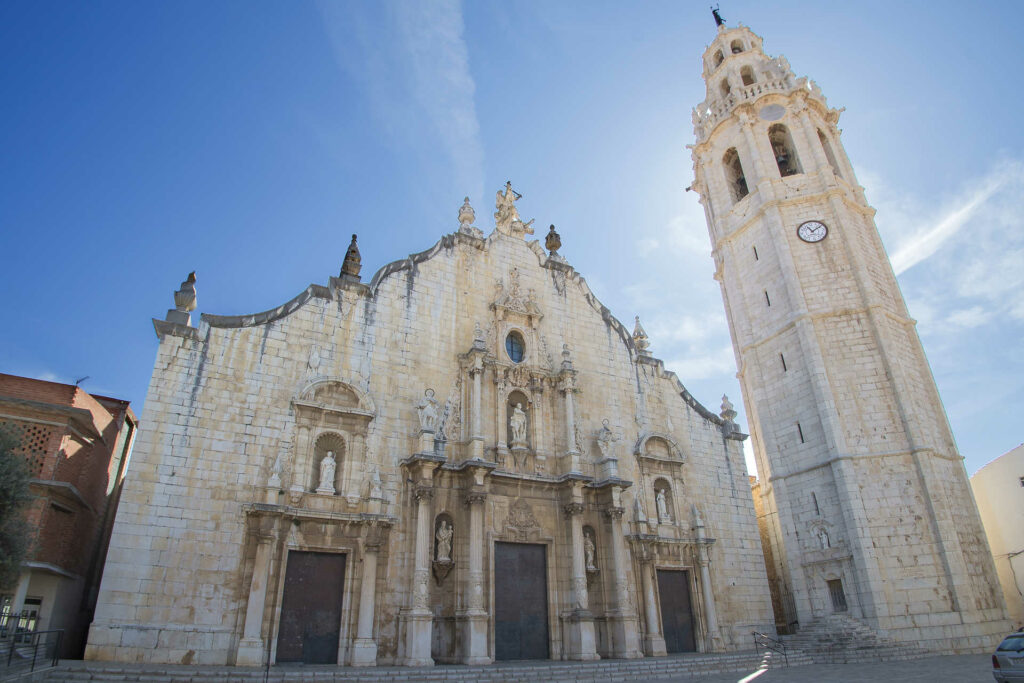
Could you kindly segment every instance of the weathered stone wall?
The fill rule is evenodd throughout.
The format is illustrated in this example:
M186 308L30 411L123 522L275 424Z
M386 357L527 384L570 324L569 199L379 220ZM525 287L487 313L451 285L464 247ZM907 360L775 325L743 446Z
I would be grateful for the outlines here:
M249 647L274 649L287 550L312 549L347 553L339 662L353 661L366 547L384 537L377 561L373 638L379 663L412 663L419 617L416 531L418 510L450 517L455 529L450 573L441 580L431 577L423 609L433 616L431 652L441 662L464 657L458 635L472 611L468 490L482 488L484 586L491 586L490 548L496 539L547 543L552 657L574 657L575 551L565 505L579 501L583 507L571 517L594 531L599 571L586 577L599 653L619 653L623 629L647 633L639 572L661 567L690 569L699 649L745 648L751 627L771 631L772 616L739 436L691 398L673 374L637 348L630 334L593 296L580 274L517 235L497 231L485 240L461 232L444 238L429 251L386 266L367 285L341 277L326 287L312 286L289 304L262 314L232 318L204 315L198 329L158 322L161 338L130 478L123 495L87 656L100 660L232 663ZM528 416L528 444L518 451L510 441L510 397L518 397ZM616 541L615 516L623 513L625 601L618 598L611 548ZM711 570L708 597L701 583L694 505L704 519ZM436 434L423 436L417 410L428 388L435 392L439 417ZM335 493L318 493L319 467L328 441L336 453ZM661 480L671 487L670 519L658 524L655 488ZM524 336L526 358L515 365L504 350L510 329ZM437 459L438 467L424 476L408 459L416 453ZM534 522L518 527L511 506L525 502ZM709 633L708 612L717 604L718 633ZM572 427L567 422L566 378L575 413ZM474 415L474 381L480 381L479 415ZM603 421L608 420L604 455L600 442ZM491 609L493 598L484 590L483 610ZM420 502L421 488L430 488L429 504ZM489 467L459 467L478 458ZM466 472L484 471L482 485Z

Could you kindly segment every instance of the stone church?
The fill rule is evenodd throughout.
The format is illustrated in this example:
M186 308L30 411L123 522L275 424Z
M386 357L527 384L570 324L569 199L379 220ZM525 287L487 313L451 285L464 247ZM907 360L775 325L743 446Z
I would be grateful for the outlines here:
M747 648L751 631L773 629L768 585L735 413L727 402L718 416L698 403L652 353L639 320L631 332L604 307L559 252L560 238L552 226L543 249L517 211L518 195L509 183L497 193L493 232L485 236L468 201L458 211L459 227L428 250L388 264L363 283L354 236L340 274L270 311L234 317L203 314L198 328L189 320L196 303L194 275L183 283L165 320L153 321L160 343L130 481L124 492L87 656L95 659L253 665L298 661L354 665L451 663L536 658L584 660Z
M753 32L721 26L704 59L708 98L695 110L694 185L705 207L762 477L752 500L735 414L726 398L718 415L699 404L653 354L639 319L631 331L597 300L580 274L559 254L560 238L552 225L541 247L510 183L496 194L493 230L482 231L468 199L458 212L458 227L428 250L388 264L364 282L354 235L339 275L272 310L241 316L203 315L194 327L195 276L183 282L165 319L153 321L160 342L134 459L114 531L86 657L105 660L253 665L300 662L348 665L474 663L513 659L586 660L749 649L751 631L793 630L839 611L861 619L883 633L978 648L1006 625L992 561L934 383L866 204L838 138L837 117L814 83L794 76L784 58L768 58Z

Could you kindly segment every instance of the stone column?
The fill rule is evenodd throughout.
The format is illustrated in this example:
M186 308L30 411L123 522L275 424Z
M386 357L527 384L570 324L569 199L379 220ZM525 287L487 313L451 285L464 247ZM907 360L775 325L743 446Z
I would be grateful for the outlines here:
M610 625L612 637L612 658L637 658L643 656L640 646L636 615L630 603L626 571L625 546L622 524L623 508L616 506L607 509L606 513L609 518L611 527L611 539L610 546L613 570L613 589L614 609L607 611L607 617Z
M709 545L706 540L705 527L702 519L694 505L695 529L698 542L697 555L706 620L707 640L706 645L707 651L718 651L724 649L718 626L714 596L711 583L709 567L710 562L709 551Z
M466 589L466 608L463 613L464 623L462 663L471 665L488 664L493 661L488 653L488 614L484 607L483 528L483 509L486 498L485 492L474 491L467 494L466 500L470 513L468 579Z
M482 396L481 377L483 370L481 357L476 357L470 372L473 381L472 388L472 412L471 457L475 459L483 459L483 436L481 430L481 412Z
M643 648L645 656L665 656L667 652L658 614L657 597L654 590L652 575L654 564L651 559L647 558L641 560L640 566L644 599L646 632L643 638Z
M572 591L573 605L567 616L569 623L565 653L567 659L576 660L594 660L599 658L596 652L596 640L593 617L589 610L589 602L585 564L585 556L581 515L585 507L580 502L574 502L563 506L570 525L572 560Z
M431 666L435 663L431 657L432 614L429 608L430 544L433 535L431 527L432 518L431 503L433 496L433 488L422 484L415 487L414 496L417 501L417 519L414 543L414 569L411 588L412 600L412 607L405 611L405 656L401 663L406 666Z
M567 441L566 455L569 456L569 472L580 472L580 455L575 442L575 421L574 402L575 382L572 374L566 374L563 378L559 389L563 392L565 400L566 437Z
M311 436L309 427L301 424L297 429L297 433L293 455L292 480L290 488L293 496L299 496L307 491L310 487L309 480L310 440Z
M239 643L236 659L236 666L263 666L265 655L269 656L262 634L266 595L272 551L273 534L261 534L258 540L253 572L251 580L242 637Z
M351 658L351 666L376 666L377 645L373 637L378 552L382 543L378 540L368 540L363 544L363 563L356 637L353 647Z

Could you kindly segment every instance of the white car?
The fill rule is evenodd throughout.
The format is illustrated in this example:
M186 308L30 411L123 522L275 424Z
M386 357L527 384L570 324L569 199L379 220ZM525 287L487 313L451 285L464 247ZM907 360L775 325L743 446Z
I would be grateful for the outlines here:
M993 675L997 683L1003 683L1024 682L1024 631L1019 631L1008 636L1000 643L992 657Z

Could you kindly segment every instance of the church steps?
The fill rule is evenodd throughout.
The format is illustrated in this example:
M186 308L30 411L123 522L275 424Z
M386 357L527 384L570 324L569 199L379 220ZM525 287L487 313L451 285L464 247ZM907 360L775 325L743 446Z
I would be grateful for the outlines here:
M781 656L770 657L755 651L725 654L692 654L633 660L608 660L573 663L566 662L504 663L487 666L384 667L364 668L315 666L272 667L268 674L263 668L205 666L116 664L106 662L64 661L56 668L24 680L52 683L86 681L101 683L116 681L140 681L150 683L204 683L212 681L286 683L294 681L419 681L499 683L544 680L594 681L605 680L654 680L737 671L752 671L762 668L776 668L785 664ZM812 660L798 653L790 656L790 665L810 664Z

